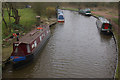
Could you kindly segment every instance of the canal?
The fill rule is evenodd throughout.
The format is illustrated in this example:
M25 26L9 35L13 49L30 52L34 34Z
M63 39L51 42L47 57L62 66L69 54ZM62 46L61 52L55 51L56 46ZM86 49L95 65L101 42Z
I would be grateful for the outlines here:
M78 12L68 11L66 10L64 11L65 23L61 24L55 24L57 25L51 28L52 32L52 35L48 42L41 52L37 55L31 63L21 68L15 70L11 69L10 65L7 66L5 70L3 70L3 78L113 78L114 74L115 67L116 63L117 56L116 47L113 37L110 35L108 35L100 34L96 26L96 18L92 17L93 16L89 17L83 16L77 13Z

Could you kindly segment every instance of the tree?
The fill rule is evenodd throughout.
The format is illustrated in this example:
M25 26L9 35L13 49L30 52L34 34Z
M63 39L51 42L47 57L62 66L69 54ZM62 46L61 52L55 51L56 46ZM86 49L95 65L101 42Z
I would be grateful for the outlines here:
M19 13L18 15L18 11L15 4L6 2L7 3L3 3L2 14L2 19L6 27L7 30L8 28L10 33L11 31L11 27L12 29L11 23L11 19L12 17L15 21L14 20L14 24L19 24L20 18ZM9 20L8 24L7 22L6 22L4 17L5 13L4 15L5 8L8 14Z

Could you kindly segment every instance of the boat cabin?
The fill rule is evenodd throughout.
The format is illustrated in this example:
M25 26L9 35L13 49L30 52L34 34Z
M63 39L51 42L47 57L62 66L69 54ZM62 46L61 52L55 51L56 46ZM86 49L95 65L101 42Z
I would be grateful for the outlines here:
M58 16L58 22L64 22L64 18L63 13L60 13Z
M80 9L79 12L80 13L84 15L89 16L91 15L91 12L89 8L85 8L87 9Z
M97 27L99 28L101 32L111 32L112 28L112 26L110 22L106 19L102 17L99 17L97 21L96 22Z
M21 38L20 37L19 41L13 43L13 51L10 58L14 60L14 61L18 61L22 59L22 60L26 58L26 56L28 56L32 54L33 54L33 53L38 46L39 46L42 41L43 41L44 37L46 37L50 31L49 28L49 26L38 26L40 27L35 27L37 28L27 34Z

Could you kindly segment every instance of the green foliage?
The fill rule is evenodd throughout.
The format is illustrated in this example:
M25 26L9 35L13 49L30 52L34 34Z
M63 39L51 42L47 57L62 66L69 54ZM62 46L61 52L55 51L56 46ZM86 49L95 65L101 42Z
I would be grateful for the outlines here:
M34 17L38 14L34 13L35 12L31 9L30 8L26 8L22 9L18 9L18 10L20 17L20 24L15 26L19 26L21 27L16 29L22 30L24 29L25 31L26 32L27 32L32 29L32 24L33 26L36 22L36 17ZM3 39L8 37L13 33L9 33L9 28L10 27L6 28L4 22L2 22L2 37ZM17 28L15 28L13 24L14 20L15 19L11 18L11 23L9 23L9 20L7 11L5 9L4 13L4 17L8 26L11 25L12 25L12 32ZM23 29L21 29L22 27Z
M46 11L46 15L48 18L56 15L55 12L55 10L56 12L55 7L47 7L45 13Z
M117 65L116 75L115 73L115 78L118 78L118 67Z
M117 24L118 24L118 18L112 18L113 21Z
M29 30L31 30L33 24L34 25L35 24L37 19L36 20L36 15L37 15L33 10L29 8L24 8L26 9L20 9L18 10L19 12L20 17L21 15L20 20L20 24L23 25L23 28L28 31Z

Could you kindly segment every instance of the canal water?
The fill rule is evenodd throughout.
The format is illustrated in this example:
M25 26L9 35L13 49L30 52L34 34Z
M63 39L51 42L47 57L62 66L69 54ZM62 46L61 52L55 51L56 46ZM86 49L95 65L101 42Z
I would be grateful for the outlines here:
M21 68L15 70L11 69L9 65L7 67L4 71L3 69L3 78L113 78L114 74L115 67L116 63L117 55L115 43L113 38L111 35L107 35L101 34L100 33L97 28L96 23L96 18L92 17L93 16L89 17L83 16L77 13L78 12L69 11L65 10L67 11L64 11L65 23L61 24L55 24L57 25L51 28L52 32L52 35L48 42L42 51L43 52L39 52L39 53L31 63Z

